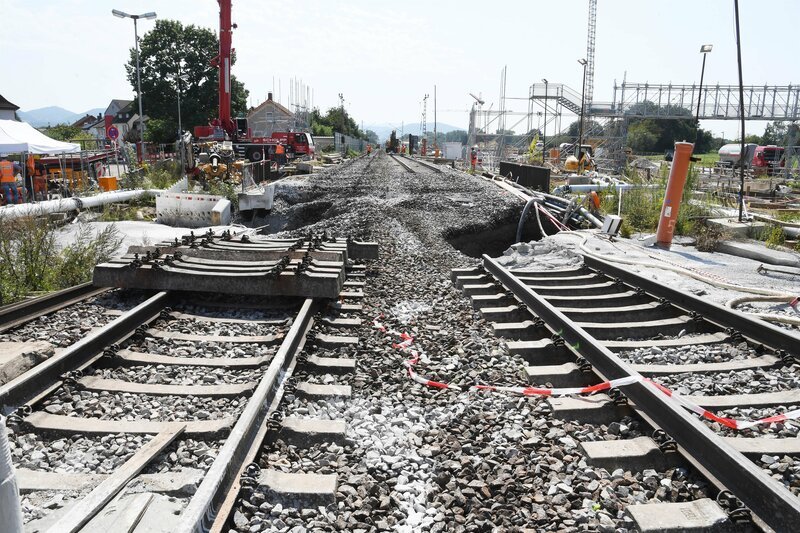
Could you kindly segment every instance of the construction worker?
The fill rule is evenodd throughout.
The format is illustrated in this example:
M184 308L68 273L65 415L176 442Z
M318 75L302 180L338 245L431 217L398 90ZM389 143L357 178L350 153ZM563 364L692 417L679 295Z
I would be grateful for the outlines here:
M372 150L372 146L373 145L369 144L367 146L367 153L368 155L371 154Z
M0 189L5 199L5 204L14 204L19 203L20 198L16 187L15 170L15 165L5 157L0 162Z
M476 170L477 162L477 149L476 147L472 147L470 153L470 158L471 170L474 171Z
M283 145L279 143L275 148L275 152L276 158L278 165L285 165L285 149Z

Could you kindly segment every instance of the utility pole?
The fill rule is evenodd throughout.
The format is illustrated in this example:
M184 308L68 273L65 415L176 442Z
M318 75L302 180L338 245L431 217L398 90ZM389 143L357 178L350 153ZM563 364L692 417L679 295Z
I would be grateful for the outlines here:
M542 151L542 165L546 164L545 163L546 137L547 118L548 94L548 80L543 78L542 80L545 86L544 111L544 125L542 135L543 140L542 142L543 146Z
M583 82L582 86L583 88L581 98L581 104L580 121L578 145L576 156L578 158L579 164L578 168L580 174L580 163L582 159L582 153L584 115L585 99L586 73L587 61L586 59L581 59L577 61L583 66Z
M734 0L737 54L739 85L739 111L741 122L740 174L739 208L738 215L738 222L743 222L744 171L745 161L745 126L744 103L743 78L742 67L740 29L739 16L739 4L738 0Z
M698 142L700 137L699 118L702 98L702 89L704 76L704 72L707 54L712 50L712 44L705 44L707 45L702 45L700 51L703 55L703 60L701 70L701 75L699 87L698 102L697 106L696 119L696 133L695 146Z
M438 157L437 150L438 152L437 133L437 88L434 84L434 152Z
M338 95L340 102L340 112L341 116L342 124L340 135L342 136L342 149L344 155L347 151L346 149L344 133L345 125L344 106L344 102L343 93L339 93Z

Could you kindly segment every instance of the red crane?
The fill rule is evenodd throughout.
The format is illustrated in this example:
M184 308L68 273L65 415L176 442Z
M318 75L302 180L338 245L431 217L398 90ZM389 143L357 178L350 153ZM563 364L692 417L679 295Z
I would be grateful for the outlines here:
M232 30L237 26L231 22L232 0L218 0L220 8L219 47L219 53L211 64L219 69L218 85L219 115L212 125L221 127L230 137L235 138L237 131L236 126L231 117L231 62L233 50L232 45Z

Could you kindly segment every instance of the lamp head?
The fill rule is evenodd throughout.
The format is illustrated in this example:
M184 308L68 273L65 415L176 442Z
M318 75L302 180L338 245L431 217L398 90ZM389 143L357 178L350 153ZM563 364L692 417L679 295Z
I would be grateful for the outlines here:
M154 12L150 12L140 15L140 18L149 19L155 19L157 16L158 15Z
M548 84L548 80L544 78L542 78L542 82L546 84Z
M126 13L119 10L113 9L112 10L112 14L117 17L119 18L123 18L130 17L130 15Z
M700 53L707 53L712 51L713 45L710 44L706 44L701 46Z
M588 65L587 64L587 60L585 59L580 59L579 58L578 63L584 66Z

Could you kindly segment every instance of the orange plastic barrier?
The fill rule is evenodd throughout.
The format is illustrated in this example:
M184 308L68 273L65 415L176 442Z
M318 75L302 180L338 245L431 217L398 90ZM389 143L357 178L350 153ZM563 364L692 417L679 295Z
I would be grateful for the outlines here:
M656 237L657 244L667 248L671 245L685 185L694 144L686 142L676 142L673 160L658 226Z
M105 177L100 177L98 180L100 188L104 191L112 191L117 190L117 177L111 176L107 176Z

